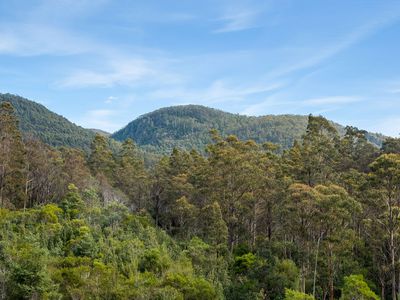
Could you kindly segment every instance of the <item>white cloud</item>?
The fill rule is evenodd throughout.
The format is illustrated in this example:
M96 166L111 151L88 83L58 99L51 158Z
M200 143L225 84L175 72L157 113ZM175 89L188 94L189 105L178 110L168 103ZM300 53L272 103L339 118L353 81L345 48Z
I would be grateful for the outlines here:
M116 102L114 101L118 99L119 98L112 96L110 96L103 102L107 104L112 104L114 102Z
M389 13L384 14L374 20L360 26L341 38L329 45L321 46L311 47L307 56L302 59L297 60L301 62L294 62L276 69L267 74L266 77L275 78L279 77L316 66L356 44L385 27L388 26L399 19L400 15L399 10L394 10Z
M94 13L110 0L95 0L97 1L85 0L78 1L70 0L43 0L31 5L27 3L24 11L12 12L23 21L8 22L4 20L0 20L0 54L2 53L23 56L52 55L58 56L84 53L94 50L99 46L88 39L66 29L66 24L80 18Z
M274 113L274 109L278 107L293 107L293 102L291 101L286 100L286 95L283 93L278 92L271 95L264 99L263 101L256 103L248 105L241 113L245 115L252 116L256 116Z
M214 30L214 33L222 33L240 31L252 28L257 27L256 22L257 17L259 12L249 10L248 11L244 11L232 12L225 15L219 19L219 23L220 22L224 24L218 29Z
M147 80L147 83L169 83L178 81L178 76L174 75L175 74L165 72L153 63L143 59L131 59L127 58L126 60L110 61L106 71L101 71L86 69L78 70L68 76L59 83L59 86L64 87L79 87L77 88L94 86L105 87L110 87L118 85L132 86L142 81Z
M72 34L59 28L53 28L49 26L28 23L26 24L16 24L12 23L4 24L0 24L0 53L22 56L53 55L57 56L64 55L68 55L84 53L93 50L96 46L90 43L89 41Z
M279 82L268 84L238 85L230 84L223 80L215 80L211 85L203 89L194 90L196 89L173 88L171 89L160 89L150 93L150 97L158 99L173 99L177 104L186 103L196 103L208 105L219 103L230 102L235 101L239 102L245 100L247 96L265 93L284 87L284 82Z
M301 100L293 100L294 96L286 93L276 93L269 96L261 102L249 105L242 111L242 114L249 115L262 115L267 113L269 114L273 113L278 107L281 114L284 111L288 113L297 113L301 111L308 113L320 114L339 109L340 108L351 103L362 101L361 97L355 96L335 96L323 97Z

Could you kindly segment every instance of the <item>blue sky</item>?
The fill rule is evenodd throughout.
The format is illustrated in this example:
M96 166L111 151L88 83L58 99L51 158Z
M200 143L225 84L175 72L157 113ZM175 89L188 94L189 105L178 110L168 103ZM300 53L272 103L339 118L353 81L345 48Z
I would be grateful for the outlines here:
M31 0L0 0L0 92L14 93L42 103L52 110L85 127L97 128L113 132L138 116L164 106L193 103L205 105L231 112L250 115L281 114L321 114L344 125L348 124L398 137L400 129L400 0L284 0L230 1L152 0L141 1L121 0Z

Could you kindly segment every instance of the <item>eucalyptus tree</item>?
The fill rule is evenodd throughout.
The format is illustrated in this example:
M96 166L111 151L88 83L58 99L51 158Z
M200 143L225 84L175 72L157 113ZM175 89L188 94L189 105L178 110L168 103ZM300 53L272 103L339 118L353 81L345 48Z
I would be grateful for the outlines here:
M2 102L0 105L0 206L10 205L15 207L20 208L26 205L27 196L26 193L27 174L26 169L27 165L26 160L26 153L21 134L19 130L19 123L14 111L13 106L8 102Z
M370 176L372 185L376 191L375 195L376 197L374 205L375 211L375 216L370 221L385 234L380 237L383 248L387 247L389 254L391 290L392 299L396 299L396 291L400 292L399 288L396 283L400 283L396 278L397 264L399 259L398 255L398 251L400 224L400 154L395 154L384 154L377 158L370 166L372 170Z

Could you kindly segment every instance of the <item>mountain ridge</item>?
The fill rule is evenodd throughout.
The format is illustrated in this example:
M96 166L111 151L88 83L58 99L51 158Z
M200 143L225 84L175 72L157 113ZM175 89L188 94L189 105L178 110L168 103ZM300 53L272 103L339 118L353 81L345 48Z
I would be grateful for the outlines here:
M290 148L295 140L299 140L305 132L309 116L303 115L286 114L280 115L248 116L226 112L221 110L200 105L191 104L166 107L141 115L124 127L110 136L115 139L121 141L127 138L132 138L139 145L153 151L167 153L175 147L186 149L194 148L201 151L207 143L211 142L209 131L216 128L223 136L233 134L242 139L252 139L259 143L272 142L280 145L284 149ZM385 137L381 134L367 132L367 137L371 143L380 146ZM338 130L339 134L344 135L345 127L331 121Z
M20 96L7 93L3 94L0 93L0 103L6 101L11 103L19 120L19 125L22 132L25 137L32 136L39 139L43 142L52 146L66 146L83 149L84 150L89 150L91 141L95 135L95 132L77 125L66 118L50 110L43 105L34 101L25 98Z
M243 140L252 139L259 143L272 142L280 145L282 149L287 149L304 134L307 124L307 116L290 114L257 116L248 116L227 112L217 109L195 104L164 107L142 115L138 117L119 130L109 135L105 131L97 129L87 129L75 124L64 117L48 109L43 105L31 100L16 95L0 93L0 102L9 101L14 107L20 122L20 127L25 137L32 136L52 146L65 146L79 148L88 151L93 138L97 133L109 136L111 140L122 141L130 137L146 152L166 154L176 147L188 150L193 149L204 151L205 146L211 142L210 129L217 129L224 136L232 134ZM374 133L367 133L368 139L379 147L386 136ZM336 127L340 134L344 134L344 126L332 122Z

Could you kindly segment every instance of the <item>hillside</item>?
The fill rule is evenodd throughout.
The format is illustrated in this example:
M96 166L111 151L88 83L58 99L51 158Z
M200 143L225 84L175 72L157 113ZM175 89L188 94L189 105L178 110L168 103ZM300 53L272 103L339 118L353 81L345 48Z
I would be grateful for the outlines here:
M210 137L209 130L215 128L223 135L233 134L242 139L251 139L261 143L268 141L281 145L283 149L289 148L297 138L299 140L304 133L307 125L307 116L295 115L270 115L258 117L252 117L229 113L207 107L196 105L187 105L163 108L144 115L131 122L125 127L112 135L113 138L120 141L130 138L134 140L140 145L148 149L165 153L176 147L187 149L193 148L199 150L203 149L206 144L210 142ZM384 137L383 135L368 133L368 139L373 143L380 146ZM344 127L340 125L335 124L342 135L344 132Z
M89 149L90 144L95 134L92 130L85 129L76 125L65 118L49 110L42 105L19 96L8 94L0 94L0 102L7 101L12 104L20 121L20 128L25 136L33 136L52 146L67 146L79 148L86 150Z
M210 129L216 129L224 136L233 134L244 140L251 139L260 143L268 141L281 145L283 149L289 148L296 139L300 139L304 133L307 125L307 116L295 115L270 115L258 117L252 117L229 113L198 105L188 105L163 108L144 115L131 122L123 128L110 136L119 142L131 137L145 152L160 153L168 153L175 147L186 149L196 149L201 151L210 141ZM52 146L68 146L88 150L95 134L99 133L108 136L106 132L96 129L86 129L74 124L65 118L49 110L42 105L19 96L8 94L0 94L0 102L5 101L11 102L15 109L20 122L20 128L25 136L33 136ZM369 140L380 147L384 136L377 134L368 133ZM344 133L344 127L336 124L340 133Z

